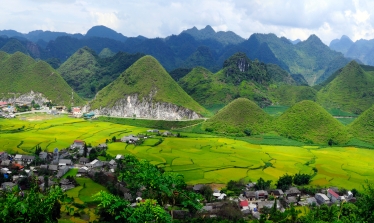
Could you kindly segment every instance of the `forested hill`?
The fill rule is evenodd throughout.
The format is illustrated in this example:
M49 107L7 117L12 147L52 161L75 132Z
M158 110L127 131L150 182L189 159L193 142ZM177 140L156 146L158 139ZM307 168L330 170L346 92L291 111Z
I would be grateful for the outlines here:
M65 62L60 66L58 70L62 76L73 89L81 96L88 99L93 98L97 92L112 82L124 71L140 58L145 55L140 53L134 54L130 54L122 52L119 52L115 55L103 58L99 57L95 52L87 47L85 47L80 49L75 53Z
M0 84L0 98L5 100L10 97L13 98L21 95L28 94L32 91L36 93L41 93L46 98L55 104L68 106L75 105L83 105L84 101L76 94L75 94L71 88L58 73L49 65L43 61L36 61L32 58L20 52L10 55L4 52L0 52L0 75L1 79Z
M309 85L322 82L338 69L342 67L349 62L342 54L332 50L321 42L317 36L313 35L304 41L294 44L284 37L280 38L273 34L253 34L246 40L232 32L215 32L210 25L199 31L196 27L183 31L178 35L174 35L164 38L157 38L149 39L141 36L135 37L126 37L104 26L96 26L89 30L85 36L62 34L55 38L56 32L49 42L44 38L32 43L25 36L21 36L15 32L7 31L6 34L16 36L30 55L34 58L38 58L51 61L52 59L64 62L80 48L87 46L99 54L105 47L116 53L120 51L131 53L144 53L154 57L169 71L179 68L193 68L197 66L203 66L213 72L217 72L225 60L237 52L243 52L252 60L257 59L262 62L276 64L293 75L302 75ZM0 42L0 47L4 46L7 41L3 38ZM22 47L18 46L21 52L27 52ZM10 47L5 47L7 53ZM31 48L34 43L35 47Z

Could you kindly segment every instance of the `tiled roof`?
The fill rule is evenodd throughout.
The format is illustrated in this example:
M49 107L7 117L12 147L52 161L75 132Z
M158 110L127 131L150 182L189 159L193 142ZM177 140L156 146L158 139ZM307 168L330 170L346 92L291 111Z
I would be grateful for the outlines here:
M340 196L333 191L332 189L328 189L328 193L329 193L334 197L338 199L339 199Z

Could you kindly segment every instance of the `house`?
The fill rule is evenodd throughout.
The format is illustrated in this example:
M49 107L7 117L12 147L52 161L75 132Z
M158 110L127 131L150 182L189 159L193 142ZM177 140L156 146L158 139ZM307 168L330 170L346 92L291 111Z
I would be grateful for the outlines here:
M113 158L110 162L109 160L109 165L112 167L116 167L117 165L117 163Z
M327 196L330 200L331 202L335 203L340 201L341 199L339 195L332 189L328 189L327 192Z
M78 107L74 107L72 110L73 115L77 117L81 117L82 115L81 109Z
M16 154L14 158L15 161L22 161L22 155L18 154Z
M166 131L161 134L164 136L171 136L173 134L171 132L167 131Z
M58 165L48 165L48 170L55 172L58 171Z
M78 174L85 174L83 175L87 174L88 170L88 168L86 167L82 167L78 169Z
M6 152L0 152L0 160L7 160L8 158L8 153Z
M1 187L5 190L12 190L13 187L17 185L11 182L5 182L1 184Z
M140 140L138 139L140 138L133 136L135 135L128 135L130 136L125 136L121 138L121 142L131 143L135 143Z
M10 165L11 161L9 160L4 160L1 162L1 166L6 167L8 167Z
M94 168L103 166L103 164L100 160L96 159L91 162L86 164L86 166L90 168Z
M117 154L115 158L116 160L123 159L124 159L124 156L119 154L118 155Z
M243 200L242 202L241 200L239 204L242 209L249 209L248 205L249 206L248 200Z
M97 147L101 149L107 149L107 144L106 143L102 143L97 146Z
M17 163L13 163L11 167L13 169L21 170L25 167L23 166L22 165Z
M203 184L197 184L193 186L193 190L196 192L200 192L204 186Z
M321 205L322 204L326 204L330 203L330 199L324 194L320 193L316 193L315 196L315 200L316 198L317 203Z
M275 189L277 190L273 190L272 193L274 196L280 197L284 195L284 192L280 189Z
M297 203L297 197L293 196L289 196L291 197L287 197L286 202L288 205Z
M35 160L35 156L27 155L22 155L22 161L25 162L31 162Z
M147 132L154 133L159 133L159 130L157 129L150 129L148 130L147 131Z
M267 199L268 197L268 192L264 190L257 190L259 191L255 191L255 195L256 199Z
M46 152L40 152L39 154L39 158L42 160L47 160L48 156L48 153Z
M66 166L62 166L58 171L58 173L56 175L57 178L61 178L64 174L68 172L70 168Z
M252 200L256 199L256 196L255 191L245 191L244 190L243 195L250 200Z
M75 149L75 148L79 149L83 149L85 145L85 141L79 140L74 140L73 144L70 146L70 149Z
M72 160L68 159L59 159L58 165L61 166L69 166L73 165L73 164Z
M0 108L2 108L7 107L8 103L9 102L0 101Z
M317 201L315 197L310 197L306 199L307 204L310 205L317 205Z
M265 207L270 209L271 208L274 206L275 201L262 201L258 203L258 210L260 211ZM280 202L277 202L277 208L278 210L282 208L281 207Z
M301 194L301 192L295 187L290 187L288 191L287 189L285 193L287 197L290 196L300 196Z
M79 164L85 165L85 164L89 163L89 159L84 157L81 157L79 160Z

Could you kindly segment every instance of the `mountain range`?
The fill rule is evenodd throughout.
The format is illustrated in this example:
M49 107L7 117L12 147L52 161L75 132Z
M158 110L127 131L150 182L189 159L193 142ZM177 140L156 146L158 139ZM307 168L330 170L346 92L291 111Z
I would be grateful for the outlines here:
M314 85L322 82L338 69L342 67L350 61L341 54L332 50L321 42L317 36L313 35L306 40L293 42L283 37L279 38L273 34L253 34L247 40L231 32L215 32L210 25L199 30L195 27L184 31L177 35L172 35L165 38L154 38L150 39L142 36L134 37L127 37L115 31L104 26L94 26L84 34L71 34L59 32L41 31L34 31L27 34L22 34L12 30L0 31L0 49L9 53L17 51L23 52L35 58L45 60L55 68L59 66L78 50L86 46L93 50L98 54L104 49L108 47L114 54L120 51L130 53L140 53L151 55L157 59L168 72L178 68L193 68L197 66L202 66L215 73L220 70L224 61L237 52L243 52L252 60L257 59L262 62L275 64L287 71L292 75L301 75L309 85Z

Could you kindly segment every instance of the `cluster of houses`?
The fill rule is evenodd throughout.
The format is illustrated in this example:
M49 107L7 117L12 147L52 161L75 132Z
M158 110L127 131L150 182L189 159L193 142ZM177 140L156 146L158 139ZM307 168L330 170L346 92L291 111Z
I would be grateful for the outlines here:
M237 199L231 199L236 201L244 216L251 216L257 219L260 219L260 215L264 208L270 208L274 207L275 199L277 199L276 205L278 210L283 211L291 205L310 206L316 206L325 204L330 205L342 202L355 202L356 198L353 196L352 192L348 191L347 194L339 194L338 188L334 187L323 189L318 193L313 196L306 194L302 194L298 188L292 187L285 191L279 189L271 190L254 190L255 183L246 184L246 187ZM221 200L225 198L226 194L222 194L216 189L212 195L216 198L216 202L208 203L202 209L212 216L219 212L223 204ZM194 192L200 192L203 186L201 183L193 187Z

